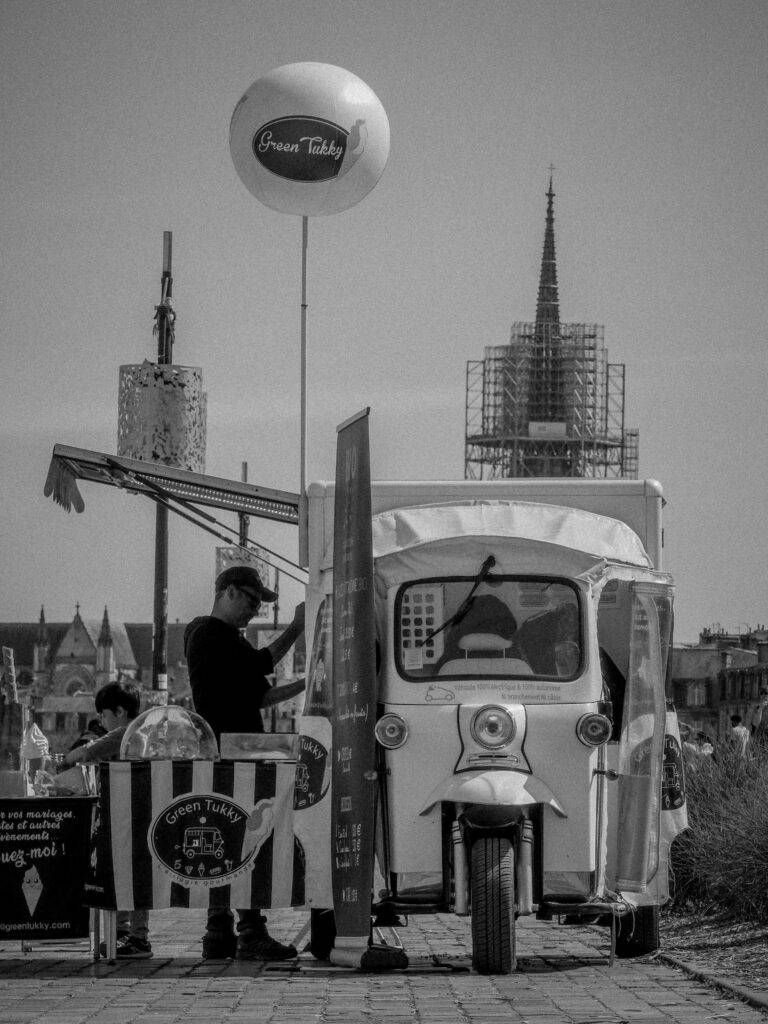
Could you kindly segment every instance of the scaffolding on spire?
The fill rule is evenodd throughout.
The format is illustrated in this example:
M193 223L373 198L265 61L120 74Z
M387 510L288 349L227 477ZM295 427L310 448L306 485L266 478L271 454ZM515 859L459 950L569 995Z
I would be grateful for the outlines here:
M624 427L625 365L609 362L601 325L560 323L555 249L552 174L550 169L545 232L535 319L534 323L514 322L508 345L486 347L483 359L468 361L466 371L466 408L465 479L536 477L638 478L639 431Z

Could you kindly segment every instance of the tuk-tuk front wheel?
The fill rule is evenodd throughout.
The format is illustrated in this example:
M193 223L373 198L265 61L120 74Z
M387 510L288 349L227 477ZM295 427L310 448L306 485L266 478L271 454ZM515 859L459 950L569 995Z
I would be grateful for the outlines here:
M473 966L481 974L508 974L514 972L516 965L515 936L515 872L514 849L509 839L500 837L481 837L475 839L471 848L470 869L471 924L473 948Z
M657 950L660 946L659 923L659 906L640 906L633 913L629 913L620 918L617 923L615 952L618 958L631 958L643 956Z

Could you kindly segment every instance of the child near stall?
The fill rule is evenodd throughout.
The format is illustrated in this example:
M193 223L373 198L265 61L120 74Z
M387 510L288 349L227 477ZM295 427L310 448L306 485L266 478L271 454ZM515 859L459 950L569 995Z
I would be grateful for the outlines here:
M139 714L141 699L141 689L133 682L120 681L107 684L97 691L95 698L95 709L107 733L90 743L76 747L65 754L63 768L82 762L87 763L118 759L122 740L128 725ZM148 909L117 912L117 960L149 959L153 956L151 945L148 939Z
M91 742L106 735L107 731L102 725L98 718L94 718L87 722L86 727L68 749L73 750L78 747L86 745Z

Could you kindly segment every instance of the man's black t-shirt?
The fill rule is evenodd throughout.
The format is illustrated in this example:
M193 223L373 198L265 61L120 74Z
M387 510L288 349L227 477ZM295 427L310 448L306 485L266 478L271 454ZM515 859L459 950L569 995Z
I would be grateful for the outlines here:
M264 732L260 710L263 699L271 687L265 677L273 671L272 657L267 647L257 650L248 643L238 629L213 616L201 616L189 622L184 635L184 653L187 661L195 711L208 721L218 741L222 732Z

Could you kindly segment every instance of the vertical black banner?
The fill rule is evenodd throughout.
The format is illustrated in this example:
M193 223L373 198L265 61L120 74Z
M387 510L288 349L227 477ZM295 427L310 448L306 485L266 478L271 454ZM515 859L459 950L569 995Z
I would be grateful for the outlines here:
M375 643L368 408L338 427L334 520L333 671L333 737L331 845L332 879L338 948L366 948L370 930L371 896L374 862L374 840L376 784L374 731L376 700Z

